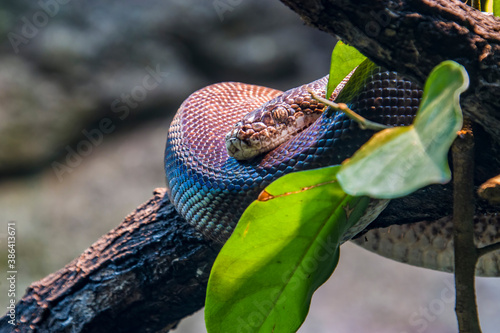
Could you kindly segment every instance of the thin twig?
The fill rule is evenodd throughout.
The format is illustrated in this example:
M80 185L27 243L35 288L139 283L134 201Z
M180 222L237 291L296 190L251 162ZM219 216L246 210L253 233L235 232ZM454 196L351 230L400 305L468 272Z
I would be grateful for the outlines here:
M460 333L480 333L481 331L478 316L475 292L475 268L478 256L474 242L474 231L473 218L475 209L473 176L474 166L474 140L469 121L465 121L464 127L455 141L452 148L454 173L454 202L453 206L454 226L453 234L454 238L454 256L456 295L456 304L455 309Z
M484 255L495 251L500 250L500 242L495 243L491 244L488 245L477 249L477 252L478 258Z
M378 131L385 129L390 128L390 126L385 125L371 121L361 116L348 108L346 104L342 103L336 103L316 95L313 91L309 90L308 91L312 96L312 97L322 103L329 106L335 110L341 111L345 114L351 119L359 123L361 129L369 129Z

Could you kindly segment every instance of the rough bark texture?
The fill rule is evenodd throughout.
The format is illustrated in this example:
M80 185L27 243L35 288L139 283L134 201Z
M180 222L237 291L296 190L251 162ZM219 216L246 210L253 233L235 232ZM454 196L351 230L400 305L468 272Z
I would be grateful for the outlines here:
M167 331L174 326L183 318L203 307L208 275L219 249L206 242L176 212L168 200L165 189L156 189L152 198L127 217L118 227L102 237L79 257L62 269L31 285L16 308L18 324L15 328L8 323L9 317L0 318L0 332L152 332Z
M59 271L32 285L17 306L18 332L165 332L175 326L179 320L202 307L208 274L219 249L203 240L175 211L165 195L165 189L158 189L152 199L126 218L118 228L109 232L78 258ZM462 104L472 120L484 126L486 142L492 139L500 143L500 21L477 12L456 0L351 0L281 0L303 17L305 21L321 29L337 35L379 64L406 74L422 83L432 68L443 60L454 59L465 66L471 78L471 89L463 96ZM404 223L448 215L451 208L449 189L437 186L431 190L425 189L412 196L394 201L377 222L381 227L393 223ZM482 152L476 153L477 181L495 176L491 166L498 163L495 147L484 144ZM0 319L0 332L12 332L6 316Z
M470 89L462 95L461 106L474 122L480 123L500 144L500 19L477 11L457 0L290 0L280 0L300 15L305 22L331 34L339 36L345 42L355 47L376 63L415 79L418 83L423 83L430 72L436 65L445 60L453 60L465 66L470 76Z
M464 127L460 132L452 147L454 171L453 221L454 261L456 298L455 309L459 326L460 333L481 333L478 315L475 291L475 268L478 257L474 241L474 222L475 206L473 177L474 171L474 139L470 124L466 119Z

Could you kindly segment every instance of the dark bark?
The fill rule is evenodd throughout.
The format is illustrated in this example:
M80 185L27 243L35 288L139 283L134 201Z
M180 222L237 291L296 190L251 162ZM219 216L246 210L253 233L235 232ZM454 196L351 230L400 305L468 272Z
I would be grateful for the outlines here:
M178 215L169 201L164 189L157 189L152 198L127 217L118 227L102 237L80 256L62 269L31 285L16 308L17 324L14 329L8 322L9 317L3 317L0 321L0 332L150 332L167 331L174 326L183 318L203 307L208 275L219 249L211 246Z
M453 60L465 66L470 76L470 88L462 96L461 104L465 113L487 130L498 143L500 143L500 19L477 11L457 0L287 0L280 0L300 15L305 22L331 34L339 36L343 41L355 47L374 62L387 68L408 76L422 84L432 69L444 60Z
M464 127L453 144L452 149L454 171L453 220L454 261L456 294L456 304L455 309L459 326L460 333L481 333L479 322L475 292L475 268L478 257L474 241L474 218L475 210L474 187L473 177L474 173L474 139L470 124L466 119Z

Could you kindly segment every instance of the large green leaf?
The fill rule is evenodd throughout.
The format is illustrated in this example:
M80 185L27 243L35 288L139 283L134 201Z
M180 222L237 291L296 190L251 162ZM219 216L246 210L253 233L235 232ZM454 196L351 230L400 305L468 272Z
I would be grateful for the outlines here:
M338 179L346 192L352 195L367 195L379 198L393 198L406 195L421 187L433 183L444 183L449 181L451 175L448 165L447 154L451 145L462 125L462 114L459 103L459 94L467 89L469 80L467 73L462 66L452 61L446 61L435 67L426 82L420 107L413 125L406 127L398 127L384 130L377 133L349 159L345 161L338 175Z
M338 247L344 232L352 226L364 212L369 200L365 197L352 197L344 193L336 180L339 166L295 173L287 175L272 183L244 213L233 233L219 254L213 266L208 285L205 314L205 318L208 332L295 332L301 325L307 314L312 294L332 273L338 262Z
M329 99L329 98L339 83L356 67L367 58L360 53L357 49L351 46L346 45L340 40L336 45L332 53L331 59L329 79L328 81L326 98Z

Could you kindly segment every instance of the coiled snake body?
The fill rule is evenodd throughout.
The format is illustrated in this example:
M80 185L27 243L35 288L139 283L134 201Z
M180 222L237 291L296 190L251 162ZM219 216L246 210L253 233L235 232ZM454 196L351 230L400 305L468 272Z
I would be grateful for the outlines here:
M180 107L169 129L165 154L165 168L171 201L182 216L206 237L221 243L227 240L244 210L259 194L272 181L287 173L338 164L353 154L374 132L362 129L343 114L327 110L314 122L295 136L272 151L257 156L247 161L239 161L229 156L226 150L225 136L244 115L255 109L264 109L270 112L281 107L292 113L299 114L314 112L323 106L311 98L308 89L324 97L327 77L285 92L259 86L231 82L212 85L193 93ZM337 89L333 96L337 102L344 102L354 111L370 120L394 126L410 125L417 111L422 91L419 86L395 73L372 67L368 72L354 74L342 90Z

